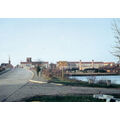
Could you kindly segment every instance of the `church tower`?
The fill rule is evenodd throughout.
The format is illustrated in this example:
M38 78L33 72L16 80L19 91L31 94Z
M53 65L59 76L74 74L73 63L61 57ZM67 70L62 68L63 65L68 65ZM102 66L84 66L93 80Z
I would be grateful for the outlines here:
M9 55L9 59L8 63L11 64L10 56Z

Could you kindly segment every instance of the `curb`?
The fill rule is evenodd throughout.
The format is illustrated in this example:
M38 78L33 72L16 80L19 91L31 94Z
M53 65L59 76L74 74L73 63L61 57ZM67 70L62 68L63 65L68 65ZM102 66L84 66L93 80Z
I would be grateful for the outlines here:
M29 70L32 74L32 80L34 78L35 74L33 71Z
M63 84L51 83L49 84L51 84L59 86L63 86Z
M63 84L50 83L46 82L38 81L33 80L29 80L29 82L41 84L46 84L46 83L59 86L63 86Z
M32 78L30 79L33 79L35 75L34 72L29 69L25 68L23 69L25 69L32 73Z
M33 79L35 75L35 73L29 69L26 69L32 73L32 80L29 80L29 82L41 84L45 84L49 82L45 82L33 80ZM51 84L59 86L63 86L63 84L50 83L48 84Z
M35 83L44 84L48 82L37 81L33 80L29 80L29 82Z

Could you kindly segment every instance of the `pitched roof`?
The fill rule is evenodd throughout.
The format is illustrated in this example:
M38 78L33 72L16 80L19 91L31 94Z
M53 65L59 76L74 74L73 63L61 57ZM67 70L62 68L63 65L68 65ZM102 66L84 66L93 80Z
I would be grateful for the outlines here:
M79 64L80 62L69 62L67 63L74 64ZM92 64L92 62L81 62L83 64ZM94 62L94 64L104 64L104 62Z
M32 65L37 64L42 64L40 63L44 64L48 64L48 62L21 62L21 64L34 64Z

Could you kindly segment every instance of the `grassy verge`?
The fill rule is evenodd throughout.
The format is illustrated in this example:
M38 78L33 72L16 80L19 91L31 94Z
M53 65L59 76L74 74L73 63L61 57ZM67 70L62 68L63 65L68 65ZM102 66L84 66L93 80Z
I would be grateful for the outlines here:
M66 78L63 79L59 78L52 78L52 79L48 81L51 83L57 83L62 84L68 86L75 86L88 87L94 87L107 88L120 88L120 85L114 84L112 84L108 86L105 84L96 84L98 83L91 84L87 83L89 82L75 80Z
M93 96L91 95L78 95L80 96L74 95L69 95L65 96L35 96L30 98L26 98L21 101L29 102L33 102L35 101L42 102L106 102L103 100L101 100L93 98Z
M109 94L115 97L116 98L120 98L120 94Z

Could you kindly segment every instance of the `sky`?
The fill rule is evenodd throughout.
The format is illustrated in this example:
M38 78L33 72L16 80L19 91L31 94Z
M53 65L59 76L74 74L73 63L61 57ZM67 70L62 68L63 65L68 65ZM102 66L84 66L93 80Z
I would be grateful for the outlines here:
M8 57L10 56L12 64L15 65L19 64L22 61L26 61L26 57L32 57L32 59L36 61L38 60L47 61L50 63L56 63L56 62L61 60L68 61L80 61L78 60L87 61L93 61L91 60L99 61L108 62L114 61L112 62L117 62L117 59L111 54L112 48L115 42L114 35L112 28L113 19L112 18L106 19L108 18L102 19L104 18L95 19L97 18L67 18L65 19L61 18L57 19L53 18L46 19L38 18L40 19L30 18L32 19L27 18L25 19L21 18L17 19L13 18L9 19L2 19L1 17L0 22L0 63L8 62Z

